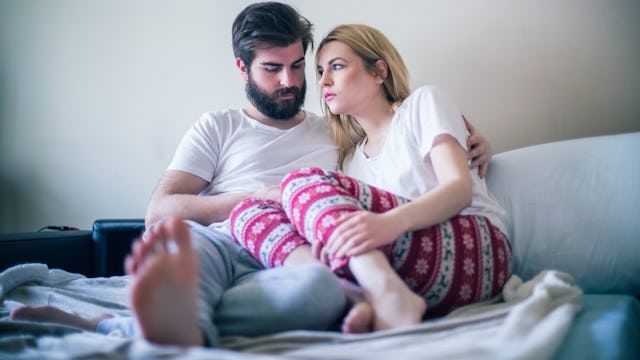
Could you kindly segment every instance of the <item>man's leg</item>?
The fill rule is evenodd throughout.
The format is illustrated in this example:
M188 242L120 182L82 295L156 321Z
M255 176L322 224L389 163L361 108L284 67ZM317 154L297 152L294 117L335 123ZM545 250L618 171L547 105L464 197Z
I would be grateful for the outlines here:
M263 270L260 264L247 252L243 250L237 262L237 274L236 281L224 294L215 315L215 320L221 335L259 336L287 330L328 330L337 325L344 314L347 302L345 294L338 279L326 266L318 264L293 265Z
M198 325L208 345L215 346L218 341L218 330L225 335L238 335L242 336L263 335L279 331L299 329L325 330L339 320L344 310L346 299L334 275L321 265L296 268L289 270L282 269L265 271L251 256L225 234L191 223L190 235L200 268L197 319ZM87 319L52 308L24 308L12 318L65 324L103 333L117 332L125 336L140 336L141 332L134 317L108 317L104 315L95 318ZM144 267L144 261L138 265Z
M346 298L336 277L325 266L319 265L300 266L265 270L249 253L231 239L230 234L226 233L227 227L223 225L213 229L190 222L194 246L200 265L200 273L198 323L210 345L217 345L218 331L221 335L252 336L265 335L280 331L305 329L306 330L326 330L339 321L345 310Z

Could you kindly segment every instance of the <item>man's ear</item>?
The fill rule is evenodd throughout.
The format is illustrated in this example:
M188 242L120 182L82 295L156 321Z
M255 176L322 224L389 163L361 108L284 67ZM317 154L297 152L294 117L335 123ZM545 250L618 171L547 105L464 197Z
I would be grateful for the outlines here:
M376 70L375 75L379 84L382 84L386 78L388 74L388 65L385 60L380 59L378 60L377 60L375 64Z
M236 66L240 71L242 76L245 81L248 81L249 77L249 70L244 62L244 61L239 58L236 58Z

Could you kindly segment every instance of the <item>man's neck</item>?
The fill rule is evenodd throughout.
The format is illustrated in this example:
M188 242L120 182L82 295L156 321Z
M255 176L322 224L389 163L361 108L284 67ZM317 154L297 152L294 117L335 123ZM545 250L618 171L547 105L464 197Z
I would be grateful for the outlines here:
M305 119L306 115L304 111L299 111L294 117L287 119L274 119L269 117L265 115L259 111L252 105L251 105L244 109L246 115L267 126L274 127L282 130L286 130L291 128L301 123Z

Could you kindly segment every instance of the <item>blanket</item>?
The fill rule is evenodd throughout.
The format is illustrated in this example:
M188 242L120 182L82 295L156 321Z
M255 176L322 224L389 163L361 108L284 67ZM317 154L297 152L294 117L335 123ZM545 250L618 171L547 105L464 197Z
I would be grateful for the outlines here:
M514 275L507 281L499 300L463 307L442 318L426 321L418 325L364 334L343 334L336 332L292 331L254 338L228 337L221 339L221 348L185 348L152 344L142 339L92 333L68 326L9 320L8 316L12 309L22 306L52 305L81 316L94 316L107 311L121 317L131 315L127 299L127 287L131 277L90 278L56 269L50 269L44 264L24 264L6 270L0 274L0 358L7 357L18 359L47 358L151 358L156 357L173 358L266 359L386 359L392 358L411 359L550 359L562 342L582 304L582 292L567 274L551 270L542 272L526 282Z

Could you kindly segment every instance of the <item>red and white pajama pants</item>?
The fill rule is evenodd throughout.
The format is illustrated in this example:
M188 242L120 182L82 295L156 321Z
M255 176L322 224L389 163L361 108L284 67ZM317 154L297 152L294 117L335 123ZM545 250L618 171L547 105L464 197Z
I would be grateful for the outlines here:
M428 317L441 316L461 306L489 299L499 293L510 275L511 247L505 235L482 216L459 215L435 226L405 234L394 242L379 249L384 253L392 266L413 292L423 296L428 305ZM346 212L364 210L381 213L410 201L336 172L328 172L318 168L307 168L292 172L282 182L282 204L271 200L253 198L245 200L233 210L230 217L232 234L236 240L267 268L281 266L285 258L298 246L316 241L326 243L336 226L334 220ZM331 267L337 275L354 280L348 269L348 257L331 260Z

